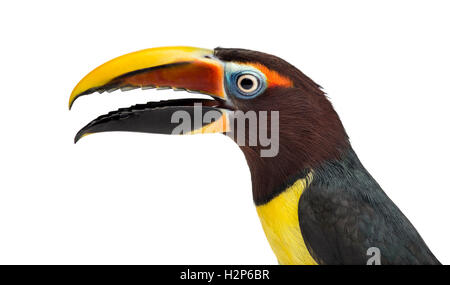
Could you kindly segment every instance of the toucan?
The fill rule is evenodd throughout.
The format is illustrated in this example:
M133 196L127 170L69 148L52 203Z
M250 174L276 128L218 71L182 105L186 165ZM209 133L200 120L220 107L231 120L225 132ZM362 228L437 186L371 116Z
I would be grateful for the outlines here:
M344 127L322 88L298 69L279 57L256 51L234 48L217 48L213 50L190 47L177 46L147 49L123 55L101 65L85 76L72 91L69 101L69 110L78 97L97 92L152 88L182 90L204 94L201 98L175 99L136 105L110 112L91 121L76 134L75 142L86 135L100 132L123 131L169 134L237 133L235 113L245 114L253 112L259 119L265 111L267 119L276 119L276 124L267 123L263 125L266 131L277 129L272 135L277 136L278 146L275 155L262 155L261 151L268 147L261 142L249 143L248 137L255 136L249 122L249 116L244 118L244 141L238 144L245 157L251 173L253 200L265 234L279 264L331 265L366 264L374 257L371 264L395 265L408 264L440 264L412 224L391 200L364 167L353 150ZM173 118L181 113L194 117L197 110L202 115L211 114L207 120L190 120L188 130L174 132L180 125L180 121ZM230 137L237 140L236 135Z

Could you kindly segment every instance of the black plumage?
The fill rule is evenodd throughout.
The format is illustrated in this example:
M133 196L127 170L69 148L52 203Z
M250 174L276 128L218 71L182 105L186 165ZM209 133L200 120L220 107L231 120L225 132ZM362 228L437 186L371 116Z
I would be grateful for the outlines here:
M411 223L384 192L379 185L365 169L352 149L350 148L341 159L326 162L314 170L314 179L301 197L298 208L300 228L306 244L311 254L319 264L365 264L369 258L366 251L372 247L377 247L380 251L381 264L387 265L400 264L440 264Z

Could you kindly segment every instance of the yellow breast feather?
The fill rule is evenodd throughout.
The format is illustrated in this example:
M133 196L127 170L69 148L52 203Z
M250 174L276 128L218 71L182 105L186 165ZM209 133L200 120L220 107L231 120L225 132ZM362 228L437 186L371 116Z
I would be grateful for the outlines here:
M280 264L287 264L317 265L317 264L310 254L304 242L299 225L298 206L301 195L308 185L312 178L311 172L307 178L299 179L290 187L267 203L257 207L257 211L267 238Z

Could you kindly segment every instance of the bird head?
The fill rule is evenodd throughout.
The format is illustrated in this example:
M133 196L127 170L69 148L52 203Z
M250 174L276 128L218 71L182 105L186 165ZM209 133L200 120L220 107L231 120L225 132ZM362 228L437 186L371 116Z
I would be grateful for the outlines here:
M325 161L339 157L348 146L348 138L338 116L319 85L314 82L291 64L275 56L255 51L240 49L217 48L213 50L185 47L164 47L143 50L118 57L98 67L83 78L73 90L69 100L69 109L80 96L98 92L143 88L171 88L177 90L184 90L208 95L209 99L180 99L140 104L108 113L92 121L80 130L75 137L75 142L87 134L110 131L125 131L167 134L179 133L181 113L193 118L188 123L189 131L182 130L181 133L228 133L236 142L238 130L235 117L244 116L245 142L238 143L247 160L252 177L254 202L258 205L267 202L300 176L305 175ZM258 130L266 132L266 137L276 136L278 143L276 155L265 157L261 155L261 150L268 146L257 139L255 144L249 143L249 138L257 135ZM256 129L250 128L246 115L251 111L259 122L264 113L267 121L262 130L259 123ZM201 105L198 111L202 119L195 119L196 108ZM271 119L277 121L273 125Z

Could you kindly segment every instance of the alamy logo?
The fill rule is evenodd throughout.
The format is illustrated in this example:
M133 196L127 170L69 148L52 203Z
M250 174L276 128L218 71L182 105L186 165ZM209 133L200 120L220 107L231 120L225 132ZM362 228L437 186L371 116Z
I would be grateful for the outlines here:
M226 120L221 123L227 128L219 130L225 133L237 142L238 146L260 146L260 157L273 157L277 155L279 151L279 111L261 111L257 112L251 110L246 112L240 111L232 111L228 110L223 112L213 109L205 111L199 102L194 105L194 110L193 114L184 110L179 110L173 113L171 119L171 123L179 123L173 130L171 134L184 134L195 133L196 129L221 120Z
M380 249L376 247L371 247L367 250L366 254L367 256L371 256L367 261L366 265L381 265L381 258Z

